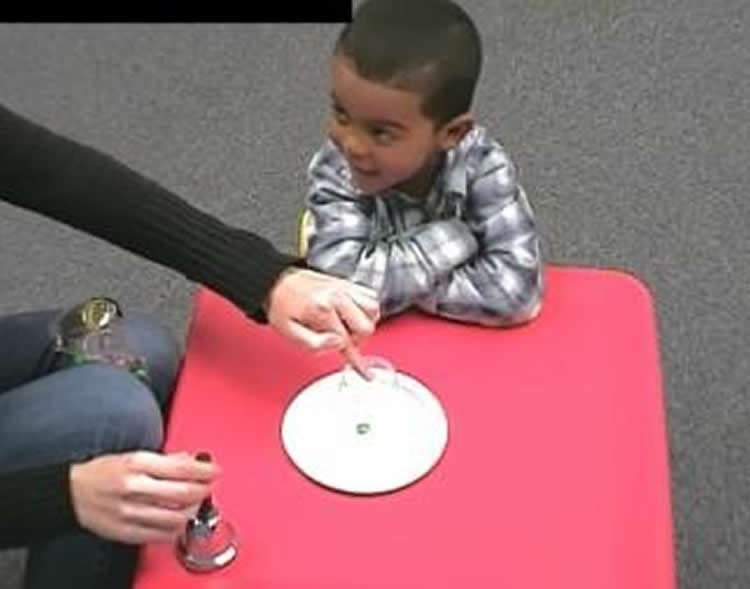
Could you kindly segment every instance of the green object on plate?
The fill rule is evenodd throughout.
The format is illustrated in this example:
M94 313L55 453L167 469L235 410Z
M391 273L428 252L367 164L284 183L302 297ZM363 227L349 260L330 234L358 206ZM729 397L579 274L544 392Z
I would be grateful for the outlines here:
M371 428L369 423L358 423L356 427L356 430L358 434L363 435L369 433L369 432Z

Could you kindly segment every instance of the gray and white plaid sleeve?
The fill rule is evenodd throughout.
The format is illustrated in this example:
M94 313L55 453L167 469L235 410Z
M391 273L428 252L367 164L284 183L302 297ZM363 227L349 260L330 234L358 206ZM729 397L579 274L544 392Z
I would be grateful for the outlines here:
M540 310L544 287L539 240L534 215L525 192L518 182L516 168L501 147L482 133L467 158L467 169L476 171L468 175L464 217L479 243L479 254L441 277L433 292L416 304L425 311L454 319L494 326L518 324L534 318Z
M387 316L404 310L433 291L438 281L447 277L453 269L470 259L477 252L477 241L468 226L459 219L438 220L418 225L407 230L378 235L378 215L387 215L384 202L378 197L360 196L351 184L346 166L335 148L328 144L313 159L309 169L312 185L308 194L307 205L312 215L313 222L308 238L307 262L310 267L369 286L378 292L383 315Z

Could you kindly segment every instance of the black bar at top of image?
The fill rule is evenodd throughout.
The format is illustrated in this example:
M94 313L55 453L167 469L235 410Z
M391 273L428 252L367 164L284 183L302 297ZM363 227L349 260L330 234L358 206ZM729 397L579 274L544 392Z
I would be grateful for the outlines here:
M227 22L270 23L339 23L350 22L352 17L352 0L322 0L318 1L268 0L123 0L116 2L88 2L81 0L44 0L37 2L13 0L6 2L0 1L0 22L9 23L57 22L62 23L125 23L130 22L153 23L222 23Z

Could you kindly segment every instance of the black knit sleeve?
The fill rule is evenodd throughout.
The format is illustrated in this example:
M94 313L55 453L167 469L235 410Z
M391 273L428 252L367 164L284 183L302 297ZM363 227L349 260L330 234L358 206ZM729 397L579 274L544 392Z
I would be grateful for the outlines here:
M192 206L183 199L104 153L55 133L0 106L0 199L41 214L83 231L180 273L190 280L203 284L229 299L251 317L262 322L266 320L262 305L271 287L281 272L290 265L305 265L302 260L280 252L267 240L251 232L230 226Z

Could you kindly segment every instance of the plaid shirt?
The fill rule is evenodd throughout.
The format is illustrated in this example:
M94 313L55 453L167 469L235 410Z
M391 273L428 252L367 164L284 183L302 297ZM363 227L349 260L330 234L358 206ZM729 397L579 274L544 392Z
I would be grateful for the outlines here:
M347 161L329 139L313 157L308 172L312 184L306 199L312 217L308 234L307 262L310 267L372 287L378 292L384 316L393 315L414 305L426 312L458 320L496 326L520 323L534 318L540 309L543 290L542 262L534 215L523 189L518 183L516 169L500 144L490 139L484 128L476 127L448 154L426 199L419 201L392 189L371 196L354 187Z

